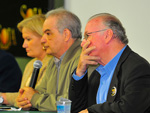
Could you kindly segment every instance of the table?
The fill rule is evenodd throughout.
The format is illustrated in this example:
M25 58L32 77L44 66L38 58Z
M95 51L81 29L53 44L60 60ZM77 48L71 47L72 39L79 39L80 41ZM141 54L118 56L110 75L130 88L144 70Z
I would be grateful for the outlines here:
M34 111L0 111L0 113L58 113L56 112L46 112Z
M26 111L20 110L22 111L0 111L0 113L58 113L56 112L47 112L35 111Z
M34 111L0 111L0 113L58 113L56 112L46 112Z
M21 111L0 111L0 113L57 113L57 112L41 112L41 111L23 111L22 109ZM0 105L0 107L6 107L5 105ZM8 106L7 106L8 107ZM10 106L9 107L10 107Z

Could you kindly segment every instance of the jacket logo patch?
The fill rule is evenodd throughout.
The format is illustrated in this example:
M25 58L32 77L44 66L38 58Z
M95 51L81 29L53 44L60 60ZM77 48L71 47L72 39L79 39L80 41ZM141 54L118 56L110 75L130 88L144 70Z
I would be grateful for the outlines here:
M117 88L115 86L113 87L112 88L111 96L115 96L117 92Z

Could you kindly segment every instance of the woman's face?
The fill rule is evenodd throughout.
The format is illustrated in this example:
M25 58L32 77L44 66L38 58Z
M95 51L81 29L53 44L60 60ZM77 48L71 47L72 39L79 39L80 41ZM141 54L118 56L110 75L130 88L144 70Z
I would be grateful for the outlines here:
M22 47L26 49L27 55L27 56L32 57L39 58L45 54L45 50L44 52L43 47L40 40L41 40L42 37L33 32L27 28L23 28L22 31L22 36L24 40Z

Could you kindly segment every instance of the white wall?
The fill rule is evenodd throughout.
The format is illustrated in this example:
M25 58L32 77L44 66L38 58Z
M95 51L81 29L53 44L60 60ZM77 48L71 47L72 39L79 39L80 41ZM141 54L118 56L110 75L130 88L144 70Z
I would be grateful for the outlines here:
M128 37L129 41L129 45L132 49L133 50L138 53L150 62L150 18L150 0L64 0L65 2L65 8L70 11L74 13L81 19L82 25L82 32L84 32L84 29L87 21L89 17L97 13L105 12L110 13L114 15L120 19L122 23L126 30L126 33Z

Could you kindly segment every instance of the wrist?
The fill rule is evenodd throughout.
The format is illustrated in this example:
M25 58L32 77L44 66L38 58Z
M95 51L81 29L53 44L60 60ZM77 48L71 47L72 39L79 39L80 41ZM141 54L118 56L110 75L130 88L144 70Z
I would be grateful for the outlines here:
M1 95L0 97L0 104L3 104L4 100L4 99Z
M76 75L80 77L84 75L85 73L85 72L80 71L77 69L75 73Z
M9 104L7 100L6 93L1 93L1 97L3 98L3 103L1 104Z

